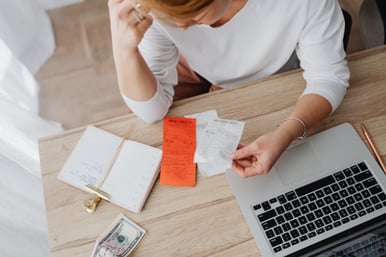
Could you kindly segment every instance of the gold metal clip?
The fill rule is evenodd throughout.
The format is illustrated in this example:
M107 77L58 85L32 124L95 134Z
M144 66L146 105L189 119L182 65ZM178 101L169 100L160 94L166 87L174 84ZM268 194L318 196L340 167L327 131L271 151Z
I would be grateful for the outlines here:
M89 213L94 213L96 209L98 204L101 200L101 199L98 195L94 194L91 195L91 196L83 201L83 206L85 210Z
M89 184L84 187L87 189L87 190L93 193L92 195L83 201L83 206L85 210L89 213L94 213L100 201L103 199L107 201L112 197L107 193L96 187L90 184Z

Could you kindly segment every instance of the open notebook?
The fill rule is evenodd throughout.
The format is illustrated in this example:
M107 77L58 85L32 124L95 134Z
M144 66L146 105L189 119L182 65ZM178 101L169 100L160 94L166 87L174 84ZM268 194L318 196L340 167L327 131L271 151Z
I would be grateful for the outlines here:
M111 195L110 202L111 202L134 212L140 212L146 200L159 173L159 169L162 153L160 149L144 144L130 140L126 140L116 135L92 126L88 126L68 159L59 174L58 179L82 190L87 191L85 187L88 183L98 188ZM111 169L108 167L112 164Z

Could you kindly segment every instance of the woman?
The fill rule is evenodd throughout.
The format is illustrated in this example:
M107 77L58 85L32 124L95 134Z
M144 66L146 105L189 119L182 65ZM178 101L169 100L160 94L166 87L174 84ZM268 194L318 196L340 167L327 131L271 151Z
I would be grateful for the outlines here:
M308 130L324 119L338 107L344 96L347 88L349 75L343 47L344 21L339 4L334 0L298 0L294 1L286 0L156 0L140 0L134 5L128 0L110 0L109 4L113 49L119 85L124 99L132 111L146 121L151 122L161 119L165 116L173 100L174 86L178 83L176 67L179 59L179 53L183 55L194 71L214 85L224 88L267 76L282 70L295 50L304 71L304 77L307 83L306 88L287 118L283 119L272 131L259 137L255 141L233 153L232 157L233 161L232 167L240 176L245 177L267 173L281 154L294 139L305 137ZM150 15L146 14L146 10L151 10Z

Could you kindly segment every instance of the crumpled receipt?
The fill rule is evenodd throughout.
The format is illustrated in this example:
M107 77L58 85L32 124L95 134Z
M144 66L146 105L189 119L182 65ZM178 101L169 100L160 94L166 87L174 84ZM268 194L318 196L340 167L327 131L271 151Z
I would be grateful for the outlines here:
M218 118L216 110L209 110L211 111L185 116L191 118L196 118L196 133L197 139L194 160L197 164L200 173L205 176L212 176L226 171L224 170L231 168L232 163L231 154L236 150L241 138L245 123L241 121L229 120Z

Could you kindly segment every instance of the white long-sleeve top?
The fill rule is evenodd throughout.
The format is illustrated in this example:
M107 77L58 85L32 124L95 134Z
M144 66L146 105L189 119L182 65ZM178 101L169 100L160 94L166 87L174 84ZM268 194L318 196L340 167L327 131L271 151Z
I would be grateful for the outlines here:
M155 19L152 25L145 34L139 46L140 51L157 80L157 89L155 95L147 101L136 101L123 95L124 100L131 110L148 123L164 118L173 101L174 87L177 83L177 73L176 69L179 53L183 55L192 68L196 72L213 84L226 88L245 82L254 80L274 74L286 63L295 50L304 71L303 76L306 81L306 87L303 94L317 94L328 100L334 110L338 107L344 96L348 85L349 73L343 47L344 21L339 4L334 0L249 0L246 4L230 21L219 27L213 28L207 25L195 25L185 30L163 24Z

